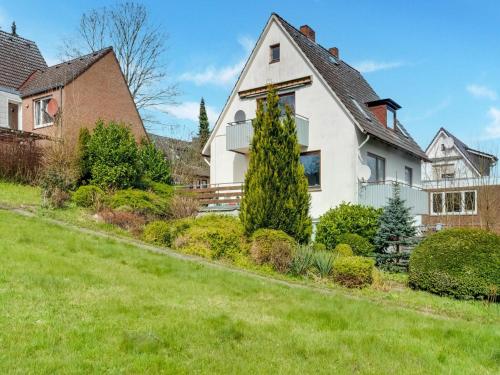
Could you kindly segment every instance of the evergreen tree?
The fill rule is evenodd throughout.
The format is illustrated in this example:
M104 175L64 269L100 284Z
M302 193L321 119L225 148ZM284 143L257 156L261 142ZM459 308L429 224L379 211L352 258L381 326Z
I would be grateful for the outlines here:
M203 148L208 140L210 134L208 117L206 111L204 99L202 97L200 105L199 118L199 127L198 136L199 140L200 148Z
M405 206L405 201L400 196L400 189L399 184L395 183L393 190L393 196L389 200L388 205L384 208L379 220L379 228L375 238L375 244L380 251L384 251L391 245L395 245L398 254L400 251L400 245L409 244L409 238L415 236L416 232L414 225L414 219L410 212L410 208Z
M298 143L295 119L289 108L286 108L286 115L282 116L279 100L275 90L270 86L265 108L263 103L259 103L256 116L253 121L254 133L251 146L249 167L245 179L244 195L242 199L240 217L247 233L250 234L260 228L266 228L282 230L303 244L311 238L312 224L309 214L310 198L308 191L308 183L304 173L304 168L300 162L300 147Z

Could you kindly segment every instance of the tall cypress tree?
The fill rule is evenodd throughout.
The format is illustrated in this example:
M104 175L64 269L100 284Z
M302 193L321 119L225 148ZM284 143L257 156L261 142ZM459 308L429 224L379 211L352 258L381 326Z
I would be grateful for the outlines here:
M199 126L198 135L200 146L200 148L203 148L207 141L210 135L209 124L208 117L206 111L204 99L202 98L200 103L199 118Z
M381 251L386 250L389 246L394 245L396 249L399 254L401 245L409 244L409 238L414 237L416 233L416 229L414 226L414 219L410 212L410 208L405 206L405 200L401 199L400 194L400 189L399 184L395 183L393 190L393 196L389 200L388 205L384 207L383 212L379 219L379 228L374 241L377 247Z
M245 193L242 199L240 217L247 233L250 234L260 228L268 228L282 230L303 244L310 239L312 229L312 222L309 216L310 198L308 191L308 183L304 173L304 169L300 161L300 147L298 143L295 119L288 107L284 117L279 104L279 99L274 89L270 86L265 109L263 103L259 103L256 116L253 121L254 133L251 146L249 167L245 179Z

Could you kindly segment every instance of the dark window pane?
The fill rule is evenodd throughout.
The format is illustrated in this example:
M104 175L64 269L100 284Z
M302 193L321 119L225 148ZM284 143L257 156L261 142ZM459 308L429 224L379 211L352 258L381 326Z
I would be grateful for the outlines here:
M442 195L441 193L433 193L432 196L432 212L437 213L441 213L443 208Z
M470 192L465 192L464 195L464 202L465 210L468 211L475 211L475 205L476 195L474 191Z
M446 193L445 196L445 200L446 212L454 213L457 212L461 212L461 193Z
M289 93L291 94L287 94L279 96L279 105L281 109L281 111L284 115L287 106L289 107L292 113L295 113L295 93Z
M271 62L279 61L280 59L280 44L269 47L271 48Z
M320 153L312 153L310 154L300 155L300 160L304 167L306 178L307 176L309 186L320 186Z
M405 183L410 186L412 186L412 168L406 167L405 168Z
M369 153L367 155L367 165L369 166L371 173L368 182L383 182L385 179L385 159L373 154Z

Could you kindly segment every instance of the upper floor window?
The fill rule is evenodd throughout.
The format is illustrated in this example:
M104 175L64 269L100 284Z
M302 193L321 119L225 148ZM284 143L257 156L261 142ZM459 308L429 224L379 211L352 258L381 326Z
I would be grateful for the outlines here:
M412 186L413 178L413 172L412 168L405 166L405 183L410 186Z
M48 104L51 98L47 97L34 101L34 129L41 127L48 126L53 124L53 117L48 114L47 109Z
M386 115L387 127L391 129L394 129L396 121L396 113L393 109L388 106L387 107L387 113Z
M293 115L294 113L295 115L295 92L291 92L289 93L279 94L279 100L278 104L281 110L281 114L285 114L286 108L287 107L289 107ZM266 98L260 98L256 100L264 106L264 111L266 108L266 102L267 104Z
M280 61L280 44L270 45L270 63L272 63Z
M300 160L304 167L305 175L308 181L309 187L320 187L321 180L320 179L321 160L320 151L311 152L305 153L300 156Z
M371 173L368 182L381 182L385 181L385 159L372 153L367 153L367 163L370 169Z

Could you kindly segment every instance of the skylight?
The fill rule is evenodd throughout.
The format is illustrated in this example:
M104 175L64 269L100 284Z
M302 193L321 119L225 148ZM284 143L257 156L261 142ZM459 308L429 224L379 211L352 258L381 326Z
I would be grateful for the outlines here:
M367 120L371 121L371 119L366 112L358 102L352 97L351 98L351 99L359 111L364 115Z
M407 138L409 138L409 135L402 125L398 122L396 122L396 127L397 125L398 130L400 130L403 135Z

